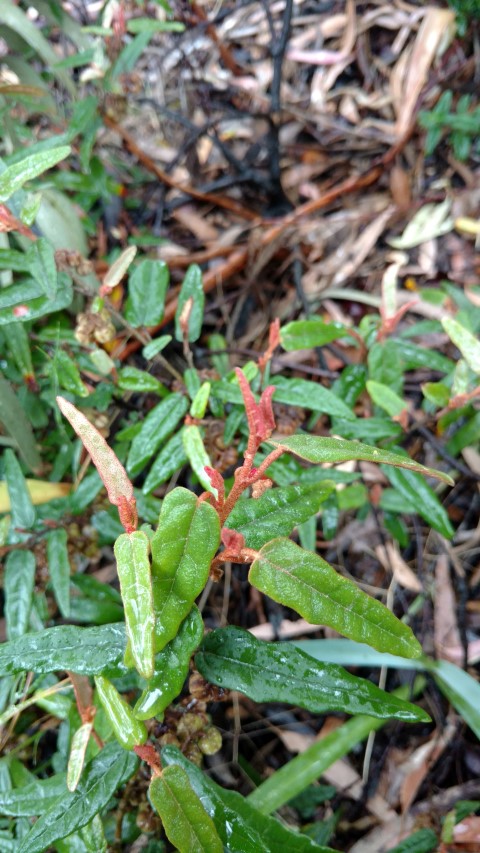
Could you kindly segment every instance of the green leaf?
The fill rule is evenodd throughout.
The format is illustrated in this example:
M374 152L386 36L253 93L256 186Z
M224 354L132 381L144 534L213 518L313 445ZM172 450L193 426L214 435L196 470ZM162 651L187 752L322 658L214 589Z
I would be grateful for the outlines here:
M163 261L146 259L139 264L129 277L128 296L125 308L125 318L133 327L146 326L154 326L161 322L164 314L165 298L169 282L169 271L167 266Z
M144 495L148 495L161 484L167 480L176 472L188 461L185 452L183 444L183 428L173 435L161 450L152 466L143 486L142 491Z
M125 613L126 630L130 652L135 666L140 675L147 679L153 675L154 665L154 612L151 569L149 555L150 542L144 531L136 531L129 533L121 534L115 542L114 551L117 564L117 570Z
M185 453L192 469L205 490L210 492L217 496L217 490L212 487L210 479L204 470L206 466L212 467L211 461L205 448L201 432L198 426L194 424L186 426L183 430L182 437Z
M283 376L275 376L272 382L276 389L272 399L276 402L302 407L310 410L348 419L356 419L349 407L334 393L319 383L307 380L300 379L296 377L291 379Z
M156 652L160 651L175 637L182 622L188 614L196 598L202 591L207 581L211 562L217 550L220 540L220 528L218 516L213 507L205 502L199 503L196 495L186 489L178 487L166 495L163 500L158 527L151 541L153 593L156 619L155 632Z
M283 447L301 458L316 464L328 462L333 463L351 460L360 460L386 464L415 471L439 479L453 486L453 480L447 475L442 472L425 467L406 456L359 443L341 439L320 437L305 434L282 438L276 441L269 440L270 444Z
M59 387L63 388L70 393L82 397L88 396L88 391L81 378L79 370L75 361L62 349L58 348L56 351L52 366L55 372Z
M287 351L292 351L320 347L333 341L349 335L349 328L343 324L338 322L326 322L319 318L313 318L311 319L291 322L282 327L280 331L280 338L282 347Z
M42 815L63 796L67 795L66 780L66 773L61 773L47 779L35 781L12 790L0 791L0 813L4 815L26 817Z
M6 168L0 175L0 203L4 203L19 189L27 182L40 175L60 162L70 154L71 150L69 146L61 146L45 152L29 155L25 157L19 162Z
M463 357L472 371L477 374L480 374L480 342L473 334L456 320L450 317L445 317L442 321L443 328L457 348L459 349Z
M197 607L193 605L192 609L180 626L176 635L155 658L155 673L148 683L147 687L138 700L134 710L135 716L142 721L160 715L179 694L188 675L191 656L200 643L203 636L204 626L202 617Z
M5 564L4 584L6 631L8 640L14 640L24 635L28 628L34 588L36 563L34 554L29 551L18 550L9 552Z
M448 661L443 660L439 661L429 661L426 668L432 673L439 688L477 737L480 738L480 684L466 672Z
M454 362L450 359L438 352L430 348L419 346L404 340L395 340L391 339L385 344L391 356L396 357L401 366L403 365L403 370L411 370L421 367L426 367L430 370L435 370L447 374L451 372L454 367Z
M49 241L44 238L38 238L29 248L26 254L29 271L33 279L40 285L42 292L46 295L49 300L53 300L56 296L58 281L54 250Z
M106 807L109 801L118 788L132 776L138 765L138 760L134 754L125 751L114 742L104 747L100 753L87 765L85 772L75 792L69 793L62 797L46 812L41 816L21 843L18 853L41 853L58 840L64 838L87 824Z
M211 382L204 382L198 390L193 399L192 402L189 413L192 418L196 419L200 419L204 418L208 403L211 387Z
M0 371L0 421L9 435L14 438L17 443L19 452L26 466L33 471L38 471L41 466L41 460L36 447L35 438L29 421L12 387Z
M70 564L67 543L68 539L66 530L63 528L58 528L47 533L47 560L50 578L52 583L53 591L62 616L66 618L70 617Z
M398 416L408 408L406 402L390 388L382 383L370 379L366 384L367 390L373 402L381 408L385 410L392 418Z
M0 646L0 676L30 670L40 674L61 670L70 670L77 674L90 675L97 674L121 661L125 648L125 629L122 623L98 627L84 628L73 626L59 626L42 631L28 634Z
M382 604L364 593L353 582L338 575L331 566L315 554L305 551L288 539L279 538L271 541L261 549L249 572L249 581L256 587L276 601L292 608L312 624L328 625L349 638L366 643L381 651L396 653L400 652L406 657L418 657L421 653L421 647L409 627L402 623Z
M188 314L188 321L187 326L188 330L187 339L191 342L196 341L200 336L202 327L205 297L203 289L202 270L197 264L192 264L187 270L185 277L183 281L178 299L178 305L175 316L175 336L177 341L182 341L184 337L181 326L181 321L182 313L186 308L187 301L191 300L190 310Z
M417 472L390 468L383 468L392 485L409 504L410 512L416 512L433 528L447 538L452 538L454 531L446 511L433 490Z
M10 500L11 510L11 523L13 528L18 528L23 531L31 529L35 522L36 514L26 482L19 463L13 451L8 447L4 452L5 476Z
M295 641L294 645L304 651L310 656L321 662L335 663L347 666L375 668L388 667L395 669L422 671L426 668L425 657L415 660L377 651L369 646L346 639L336 638L337 639L315 640Z
M134 438L131 445L126 466L128 473L133 476L137 475L145 466L149 460L156 452L163 441L169 437L188 410L188 400L184 395L177 393L172 393L149 412L142 424L140 432Z
M12 323L4 326L3 330L7 343L9 349L16 365L20 371L24 380L27 384L34 379L34 371L30 347L30 341L29 336L24 325L20 323Z
M135 718L131 707L126 700L122 697L113 684L106 677L99 675L94 678L98 697L115 736L124 750L132 750L136 746L144 744L149 734L144 723Z
M421 385L424 398L436 406L442 408L447 406L450 398L450 391L447 385L441 382L428 382Z
M318 483L292 486L268 490L259 499L243 498L239 500L225 522L225 526L243 534L247 547L258 549L275 536L289 536L294 527L316 514L322 504L335 488L332 482L325 481Z
M85 761L85 755L92 732L93 726L93 722L85 722L77 729L72 738L67 769L67 786L69 791L74 792L78 786Z
M209 778L203 771L187 760L177 748L168 745L161 750L162 766L179 766L186 772L190 784L213 821L223 844L223 849L228 853L274 853L284 850L289 853L336 853L329 848L318 846L307 836L292 830L276 819L268 817L256 810L250 802L235 791L224 789Z
M342 667L332 664L319 663L313 658L290 643L262 643L247 631L234 627L215 629L207 634L195 659L196 667L207 681L243 693L256 702L286 702L317 713L327 711L341 711L351 714L367 713L372 716L382 718L393 717L407 721L428 721L428 716L423 710L386 693L368 681L351 675Z
M28 279L18 284L11 285L0 290L0 325L10 324L14 322L27 322L48 314L59 311L69 306L73 297L72 282L66 273L58 273L58 289L53 301L43 294L39 284L32 279Z
M375 443L381 441L394 439L399 440L402 435L402 429L400 425L385 416L381 417L372 417L358 418L354 421L339 418L335 418L332 425L332 431L336 434L340 435L345 439L358 439L370 443Z
M264 814L268 814L279 809L315 781L336 761L351 751L372 732L379 730L386 723L366 715L357 715L315 743L278 770L249 795L246 801ZM418 677L413 688L413 694L418 696L425 684L425 678ZM409 697L409 688L404 686L394 691L392 695L405 699Z
M207 813L200 799L190 785L187 773L182 767L172 765L165 768L161 775L153 778L149 788L149 799L162 820L163 827L168 838L174 847L181 853L223 853L224 848L211 817Z
M433 830L424 828L413 833L407 838L406 838L393 848L391 848L385 853L435 853L438 849L438 839L436 834Z
M145 32L153 33L158 32L182 32L186 29L183 23L176 21L167 21L150 18L140 17L142 18L131 18L127 23L127 30L130 32L135 34Z
M162 383L151 374L146 371L130 366L124 366L118 373L118 387L123 390L134 391L142 393L155 393L164 398L169 392Z

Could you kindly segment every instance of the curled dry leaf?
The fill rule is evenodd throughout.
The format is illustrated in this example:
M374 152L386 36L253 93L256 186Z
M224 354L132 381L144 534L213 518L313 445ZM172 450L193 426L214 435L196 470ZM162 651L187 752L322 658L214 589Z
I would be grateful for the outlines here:
M133 486L120 462L101 434L74 405L61 396L57 396L56 400L61 411L76 432L95 465L107 491L110 502L118 507L120 520L127 533L133 532L137 526L136 502L133 493Z

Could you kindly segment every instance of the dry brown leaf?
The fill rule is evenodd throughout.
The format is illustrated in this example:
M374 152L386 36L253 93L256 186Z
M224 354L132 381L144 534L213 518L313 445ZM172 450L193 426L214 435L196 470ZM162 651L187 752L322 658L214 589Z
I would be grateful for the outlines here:
M452 660L452 649L462 649L456 618L456 602L450 576L448 558L446 554L440 554L437 559L435 573L434 620L434 645L437 657L447 660Z
M392 571L395 579L398 584L406 589L417 593L421 592L423 588L419 579L401 556L396 545L388 541L385 545L379 545L375 548L375 552L380 563L386 571Z
M401 787L400 797L402 812L405 813L411 806L423 781L433 765L444 752L456 734L457 727L449 724L440 735L433 736L431 740L416 749L402 766L401 770L405 777Z

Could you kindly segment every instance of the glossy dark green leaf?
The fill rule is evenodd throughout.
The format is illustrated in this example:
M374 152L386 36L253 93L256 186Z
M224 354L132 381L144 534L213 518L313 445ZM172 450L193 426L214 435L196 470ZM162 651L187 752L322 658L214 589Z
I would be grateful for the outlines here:
M320 506L335 488L333 482L326 481L319 483L292 486L267 490L259 499L244 498L239 500L225 522L225 527L235 530L243 534L247 547L258 549L274 537L283 535L288 536L296 526L317 513Z
M57 671L69 670L78 674L91 675L97 674L121 661L125 648L125 629L122 623L98 627L84 628L73 626L59 626L42 631L28 634L0 646L0 675L8 674L31 670L39 674Z
M343 337L348 336L349 330L347 326L338 322L326 322L320 318L315 318L311 319L291 322L282 327L280 331L280 338L282 347L287 351L292 351L319 347Z
M57 266L56 268L54 249L50 242L44 238L42 236L30 245L27 251L27 259L30 273L33 279L37 281L45 295L52 301L56 294L58 281Z
M404 340L395 340L391 339L385 343L392 355L403 365L403 370L411 370L421 367L426 367L430 370L436 370L445 374L450 373L455 366L453 361L430 347L420 346Z
M187 270L183 281L178 299L178 305L175 317L175 336L178 341L183 341L183 334L181 326L181 318L187 302L191 300L187 326L188 330L187 339L191 342L196 341L200 336L202 327L205 297L203 289L202 270L197 264L192 264Z
M0 371L0 421L3 425L7 434L13 437L17 443L19 452L26 466L31 470L36 471L40 469L41 461L36 445L34 435L29 421L12 387Z
M425 467L406 456L359 443L341 439L321 437L305 434L289 436L276 441L269 440L269 443L280 446L306 460L318 464L329 462L342 462L350 460L360 460L386 464L415 471L441 480L453 486L452 478L442 472Z
M58 799L67 795L66 774L60 773L50 778L42 780L37 780L13 789L0 791L0 814L12 816L36 816L44 814Z
M126 467L129 474L133 476L138 474L152 457L165 439L169 437L188 410L188 398L180 393L173 393L153 408L143 421L140 432L134 438L129 453Z
M27 484L18 461L13 451L8 447L4 452L5 476L10 500L11 512L11 522L13 528L18 528L22 531L28 531L34 525L36 514L28 489Z
M279 538L273 540L261 549L249 572L249 581L256 587L276 601L292 608L312 624L327 625L349 638L369 644L378 650L415 658L421 654L421 647L409 627L401 622L382 604L365 593L353 582L340 576L331 566L318 556L304 550L288 539Z
M94 678L97 694L113 733L122 747L127 750L133 750L135 746L145 744L148 734L145 724L135 718L131 707L106 676L99 675Z
M202 617L197 607L193 605L192 609L180 626L177 634L155 658L155 671L146 688L138 700L134 710L136 717L141 720L149 719L162 713L173 700L179 695L189 671L190 660L193 653L200 643L203 636L204 626Z
M162 748L162 766L176 765L183 768L194 791L201 800L204 807L212 819L227 853L278 853L282 851L290 853L336 853L329 848L317 845L307 836L290 829L278 820L262 814L237 792L222 788L213 781L200 769L187 760L177 748L170 746Z
M133 327L146 326L154 326L161 322L164 312L165 298L169 281L169 271L167 266L163 261L146 259L141 262L129 276L128 295L125 310L125 318Z
M68 539L66 530L63 528L58 528L51 531L47 534L47 558L48 568L54 594L62 616L68 618L70 614L70 564L67 543Z
M341 417L348 419L355 419L355 416L349 407L338 397L333 392L317 382L296 378L289 378L281 376L275 376L271 383L277 388L272 399L277 402L300 407L313 411Z
M182 622L190 611L195 599L202 591L207 581L211 562L217 550L220 540L220 528L218 516L213 507L205 502L198 502L197 496L185 488L176 488L163 499L158 528L151 541L153 595L156 620L155 635L156 652L161 651L176 634Z
M393 717L407 721L429 721L429 717L423 710L386 693L367 680L353 676L340 666L319 662L290 643L268 643L260 641L247 631L234 627L215 629L205 636L201 647L195 658L196 667L207 681L243 693L256 702L285 702L319 713L329 710L357 714L362 713L381 718Z
M178 765L170 765L164 769L161 775L153 778L149 788L149 798L153 806L161 818L166 835L179 853L223 853L223 845L211 818L205 809L200 799L191 786L186 771Z
M167 480L187 462L187 458L183 444L183 429L181 429L171 437L160 451L148 474L142 489L143 495L148 495L161 484Z
M34 588L36 563L33 552L22 550L16 550L9 553L5 562L5 569L3 586L5 599L4 609L7 639L14 640L24 635L28 628Z
M423 478L413 471L385 468L385 472L392 485L410 507L410 512L419 514L431 527L447 538L452 538L454 531L446 511L433 490Z
M367 715L356 715L313 744L262 782L247 798L247 803L253 806L264 814L269 814L280 808L318 779L333 764L352 750L372 732L379 730L386 722ZM416 697L425 687L425 679L420 676L414 682L412 693ZM394 691L394 695L404 699L408 698L410 691L408 687L404 686Z
M126 366L118 372L118 387L123 390L134 391L141 393L155 393L164 398L168 393L167 388L155 377L146 371L130 366Z
M18 853L42 853L58 840L63 838L86 825L105 807L118 788L132 776L138 765L138 760L133 753L125 751L115 743L110 743L88 764L75 792L68 793L51 806L49 810L41 816L21 843Z

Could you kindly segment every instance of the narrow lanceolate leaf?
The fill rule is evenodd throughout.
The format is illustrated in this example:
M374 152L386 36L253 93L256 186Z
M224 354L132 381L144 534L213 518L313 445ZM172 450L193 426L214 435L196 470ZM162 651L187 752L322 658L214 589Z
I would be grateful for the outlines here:
M205 490L213 493L217 497L217 490L212 487L209 476L205 473L205 467L211 467L212 464L204 445L202 435L198 426L194 425L189 425L184 428L182 436L183 444L185 452L192 469L195 473Z
M119 693L111 682L103 676L96 676L95 681L98 697L115 736L124 749L131 750L136 746L144 744L147 738L147 730L144 723L135 718L132 708Z
M5 603L4 608L6 623L6 632L8 640L14 640L24 635L28 629L35 579L36 560L34 555L31 551L18 550L9 553L5 563L4 586Z
M183 445L183 427L173 435L161 449L146 478L142 491L144 495L148 495L159 485L167 480L187 462L186 454Z
M261 813L242 796L236 792L222 788L208 777L202 770L186 759L176 747L168 746L162 749L161 758L163 767L177 766L184 769L191 786L213 821L226 853L277 853L282 850L286 853L336 853L329 848L318 845L306 835L289 829L277 819Z
M426 667L433 675L439 688L456 710L462 719L468 724L478 739L480 736L480 685L471 675L448 661L441 660L439 661L429 661Z
M133 494L133 486L126 472L113 451L107 444L104 438L79 410L67 400L61 397L57 397L57 402L61 411L70 423L90 455L106 488L110 502L118 507L121 520L127 532L132 532L136 526L135 500Z
M67 769L67 786L69 791L74 792L78 785L85 762L85 755L93 727L93 722L86 722L76 731L72 738L69 759Z
M389 468L385 472L392 485L404 499L409 507L410 512L419 514L430 526L447 538L452 538L454 531L447 513L432 488L416 472Z
M329 564L315 554L305 551L288 539L279 538L271 541L261 549L249 572L249 580L253 585L276 601L292 608L312 624L327 625L347 637L370 645L379 650L414 658L421 655L421 647L409 627L400 622L386 607L360 590L353 582L340 576Z
M202 272L200 267L196 264L192 264L187 270L185 277L182 283L178 301L178 305L175 317L175 336L177 340L182 341L184 336L182 329L182 319L186 303L190 301L190 309L186 320L188 341L196 341L201 334L204 308L205 297L203 289Z
M224 848L211 817L207 813L201 801L190 785L186 772L181 767L173 765L164 769L161 775L154 778L150 784L149 797L153 806L160 816L167 836L176 849L182 853L223 853Z
M68 618L70 614L70 566L67 543L67 534L64 528L58 528L47 533L47 561L54 594L62 616Z
M313 319L298 321L292 321L281 328L280 333L280 339L282 347L287 351L292 351L323 346L337 339L344 337L349 334L349 329L345 325L338 322L326 322L319 318L311 318Z
M5 473L5 478L9 494L12 517L12 527L27 531L32 527L35 521L36 515L24 476L19 463L13 451L9 447L4 451Z
M247 547L258 549L276 536L288 536L295 526L299 525L318 512L321 505L335 488L335 484L328 481L318 483L292 486L268 490L259 499L239 499L224 525L243 534Z
M58 283L58 278L55 260L54 249L50 242L44 238L39 238L28 248L27 255L27 260L31 276L37 281L45 295L52 300L56 295Z
M161 714L170 703L179 695L189 671L190 660L193 653L200 643L203 636L204 626L203 620L197 607L193 605L192 609L181 625L177 634L155 658L155 673L148 683L147 687L140 697L134 709L135 716L140 720L145 720Z
M62 146L43 152L41 152L27 156L17 163L7 168L0 176L0 203L4 203L19 189L28 181L38 176L64 159L70 154L70 146Z
M204 502L199 503L195 495L187 489L177 487L164 498L157 530L151 542L153 591L155 615L155 651L159 652L175 637L182 622L188 614L195 600L206 584L211 562L220 543L220 528L218 516L213 507Z
M132 657L136 668L140 675L147 679L153 675L154 665L154 614L151 571L149 555L149 539L143 531L120 535L113 546L117 564L117 570L125 612L126 630Z
M303 407L310 410L355 420L355 416L350 408L333 392L316 382L296 378L292 379L276 375L274 382L275 386L274 401L290 405Z
M58 626L44 631L31 633L12 641L0 645L0 675L12 674L30 670L39 674L67 670L84 675L94 675L120 663L125 649L125 629L122 623L90 628L81 628L74 626Z
M41 465L41 460L36 447L34 435L29 421L11 385L4 377L0 370L0 421L8 434L14 438L17 443L20 454L24 462L30 470L37 471Z
M425 467L406 456L366 445L358 442L340 439L320 437L306 434L283 437L279 440L269 440L270 444L283 447L301 458L316 464L342 462L352 460L367 461L386 464L415 471L439 479L453 486L453 480L447 475L442 472Z
M106 746L88 765L76 791L59 798L39 819L22 841L17 853L42 853L57 841L86 826L107 804L118 788L134 774L139 761L133 753L125 751L114 742Z
M285 702L305 708L315 713L327 711L341 711L351 714L366 713L374 717L385 718L393 717L407 721L428 721L428 715L420 708L386 693L368 681L354 676L338 665L321 663L288 643L266 643L258 640L246 630L233 627L217 629L206 635L200 649L195 658L195 665L204 678L214 684L241 692L257 702Z
M188 410L188 401L187 397L178 393L173 393L151 410L143 421L140 432L133 440L129 453L126 466L128 473L133 476L137 475L154 455L164 440L169 437Z
M471 370L480 375L480 341L467 329L456 320L447 316L442 321L443 327L450 338L455 345L460 351Z
M67 793L65 772L44 780L36 780L12 790L0 791L0 811L1 815L25 817L37 816L45 813L59 798L63 798Z

